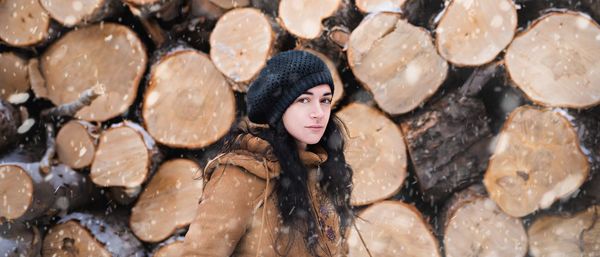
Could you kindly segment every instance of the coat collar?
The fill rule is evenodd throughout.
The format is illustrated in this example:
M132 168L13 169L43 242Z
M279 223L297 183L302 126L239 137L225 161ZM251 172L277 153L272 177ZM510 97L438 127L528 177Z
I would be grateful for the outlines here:
M248 133L240 134L235 140L239 143L239 148L226 153L221 154L209 161L204 170L203 174L206 175L222 164L238 166L264 179L278 177L281 171L281 167L272 150L272 146L265 140ZM315 151L300 151L299 156L304 165L309 168L314 168L326 161L327 155L323 148L317 147Z

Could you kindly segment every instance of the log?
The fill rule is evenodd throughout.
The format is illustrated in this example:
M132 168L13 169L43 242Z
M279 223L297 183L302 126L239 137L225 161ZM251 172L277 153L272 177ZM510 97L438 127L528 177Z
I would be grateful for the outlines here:
M517 26L517 12L514 3L510 0L493 0L477 1L462 0L450 2L445 11L436 29L436 44L438 51L442 57L457 66L478 66L492 61L513 39Z
M3 30L0 30L0 40L5 44L16 47L23 47L34 46L43 43L50 35L50 18L48 14L42 7L38 1L8 0L0 1L0 26Z
M234 122L236 111L236 106L233 91L223 76L214 66L206 54L190 49L179 49L167 53L154 64L148 78L148 85L144 97L142 111L145 128L156 141L169 147L190 148L202 148L215 142L227 133Z
M100 187L111 187L113 200L121 204L128 204L134 201L140 193L142 184L148 180L154 172L157 165L162 157L153 139L146 133L142 127L132 122L126 121L112 126L100 134L99 143L91 167L90 177L93 183Z
M518 35L507 49L505 60L508 73L515 84L535 103L546 106L576 108L587 108L600 103L600 87L594 86L600 83L600 41L600 26L588 17L579 13L567 11L565 12L552 12L536 20L529 28Z
M247 6L250 4L250 0L210 0L212 3L224 9L229 9L243 7Z
M348 244L350 249L349 256L363 256L367 257L372 256L382 257L411 256L441 256L439 251L438 243L431 230L430 226L424 219L419 211L414 206L397 201L383 201L372 205L359 213L356 222L356 227L350 230L350 234L348 238Z
M120 0L128 6L134 15L139 17L146 18L153 16L165 21L170 21L176 18L180 15L180 9L183 2L182 0Z
M55 256L101 256L106 257L113 256L117 257L146 256L146 253L141 243L129 230L123 217L117 215L103 216L76 212L63 217L58 224L50 229L44 238L42 256L46 257Z
M597 205L590 207L586 210L575 214L549 215L540 216L535 219L528 230L529 240L529 252L532 257L549 256L596 256L600 255L600 242L599 238L600 230L600 207Z
M506 213L515 217L522 217L540 209L549 208L557 199L568 197L580 187L589 175L589 163L582 151L576 132L567 119L558 113L529 106L521 106L513 111L505 123L499 135L483 181L490 196L500 207Z
M348 128L349 138L345 151L346 160L353 169L353 190L351 198L351 204L356 206L370 204L390 197L399 192L407 175L407 162L406 149L401 131L397 126L382 113L373 108L362 104L352 103L336 113Z
M135 33L125 26L111 23L98 24L71 31L49 47L40 58L42 75L46 80L46 86L48 97L54 104L59 105L74 101L85 90L95 85L102 85L105 89L105 94L99 97L90 105L77 112L77 118L89 121L105 121L121 114L126 111L135 100L139 83L144 73L147 59L144 47Z
M158 248L154 251L154 257L177 257L182 256L182 255L184 251L184 246L183 239L162 246Z
M443 223L443 240L446 257L474 256L525 256L527 252L528 238L521 220L510 216L501 211L498 207L486 194L483 185L477 184L456 194L448 201L446 209L442 214L445 221Z
M27 60L16 54L12 52L4 52L0 54L0 83L2 83L0 90L0 99L8 100L11 95L23 93L26 93L30 87L28 76L28 72L27 67L28 63Z
M427 106L417 113L405 119L400 125L406 140L410 157L414 167L414 173L419 184L419 188L426 200L433 202L440 202L456 191L466 187L476 181L480 181L485 170L490 153L487 149L492 137L484 104L478 99L464 96L453 90L442 98Z
M347 53L348 63L354 75L373 95L379 107L388 114L393 115L406 113L421 105L431 96L435 93L446 77L448 66L445 60L438 55L428 32L422 28L416 27L401 19L399 15L394 13L378 13L366 17L356 29L351 34Z
M402 8L406 1L407 0L355 0L355 5L361 12L366 13L387 12L391 12L402 13Z
M88 122L80 120L73 120L63 125L56 136L56 146L58 158L60 162L74 169L80 169L91 165L96 149L97 140L99 136L98 133L99 128Z
M42 243L41 234L37 227L18 222L12 223L4 223L0 222L0 256L11 257L39 257L40 255Z
M187 227L194 219L196 212L197 204L202 195L202 180L193 180L193 174L196 174L200 169L199 164L187 159L173 159L162 164L147 186L146 186L132 210L130 218L130 226L134 234L142 241L154 243L162 241L172 235L179 229Z
M102 0L74 1L52 0L39 0L40 4L51 17L62 25L68 27L72 27L74 26L97 22L114 14L122 7L121 1L117 0Z
M22 123L21 116L18 110L11 104L5 100L0 98L0 153L5 152L18 141L18 130Z
M2 208L0 208L0 220L3 219L18 221L24 221L31 220L43 215L52 216L60 212L64 213L69 210L83 206L91 201L93 194L93 188L87 177L74 171L63 165L52 166L48 174L44 174L40 171L40 167L39 163L4 163L0 165L0 199L5 199L2 203Z
M271 56L276 53L285 34L282 29L277 27L276 23L270 18L254 8L236 8L224 14L218 21L210 36L210 57L216 68L232 81L233 88L237 91L245 92L250 81L255 78Z

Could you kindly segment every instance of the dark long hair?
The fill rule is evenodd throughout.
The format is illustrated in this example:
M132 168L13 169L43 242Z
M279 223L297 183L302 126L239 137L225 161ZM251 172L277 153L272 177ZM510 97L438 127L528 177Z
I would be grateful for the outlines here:
M303 233L305 242L310 252L314 255L318 236L317 222L312 214L314 210L311 205L308 194L308 171L300 159L297 145L295 140L285 128L281 118L276 124L260 129L248 129L244 126L239 126L235 128L226 136L223 151L228 151L235 148L235 139L239 134L248 133L261 138L269 142L280 165L281 171L275 189L277 197L277 206L282 217L284 226ZM340 218L340 235L344 237L347 228L352 224L354 217L350 203L350 197L352 189L352 182L353 170L346 162L344 154L346 127L340 119L332 113L323 136L317 144L308 146L308 151L319 145L327 152L327 160L321 165L322 175L319 183L334 207ZM290 240L285 252L289 251L292 240Z

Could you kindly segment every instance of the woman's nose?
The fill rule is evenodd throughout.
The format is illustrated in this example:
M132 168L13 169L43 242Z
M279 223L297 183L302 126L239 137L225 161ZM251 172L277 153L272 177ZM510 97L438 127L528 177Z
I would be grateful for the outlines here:
M319 118L323 117L324 113L323 107L319 104L315 104L317 105L313 107L311 113L311 117L314 118Z

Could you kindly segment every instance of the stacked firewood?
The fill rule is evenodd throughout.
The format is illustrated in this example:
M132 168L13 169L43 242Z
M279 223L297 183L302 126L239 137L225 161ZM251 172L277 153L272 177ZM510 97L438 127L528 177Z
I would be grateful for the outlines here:
M194 179L222 145L223 136L245 116L244 92L270 57L294 48L309 51L326 61L335 82L334 111L348 127L346 158L354 170L352 202L359 217L348 235L351 256L600 256L600 3L593 0L451 0L99 0L77 1L43 0L0 0L0 256L180 256L182 241L202 194L202 180Z

